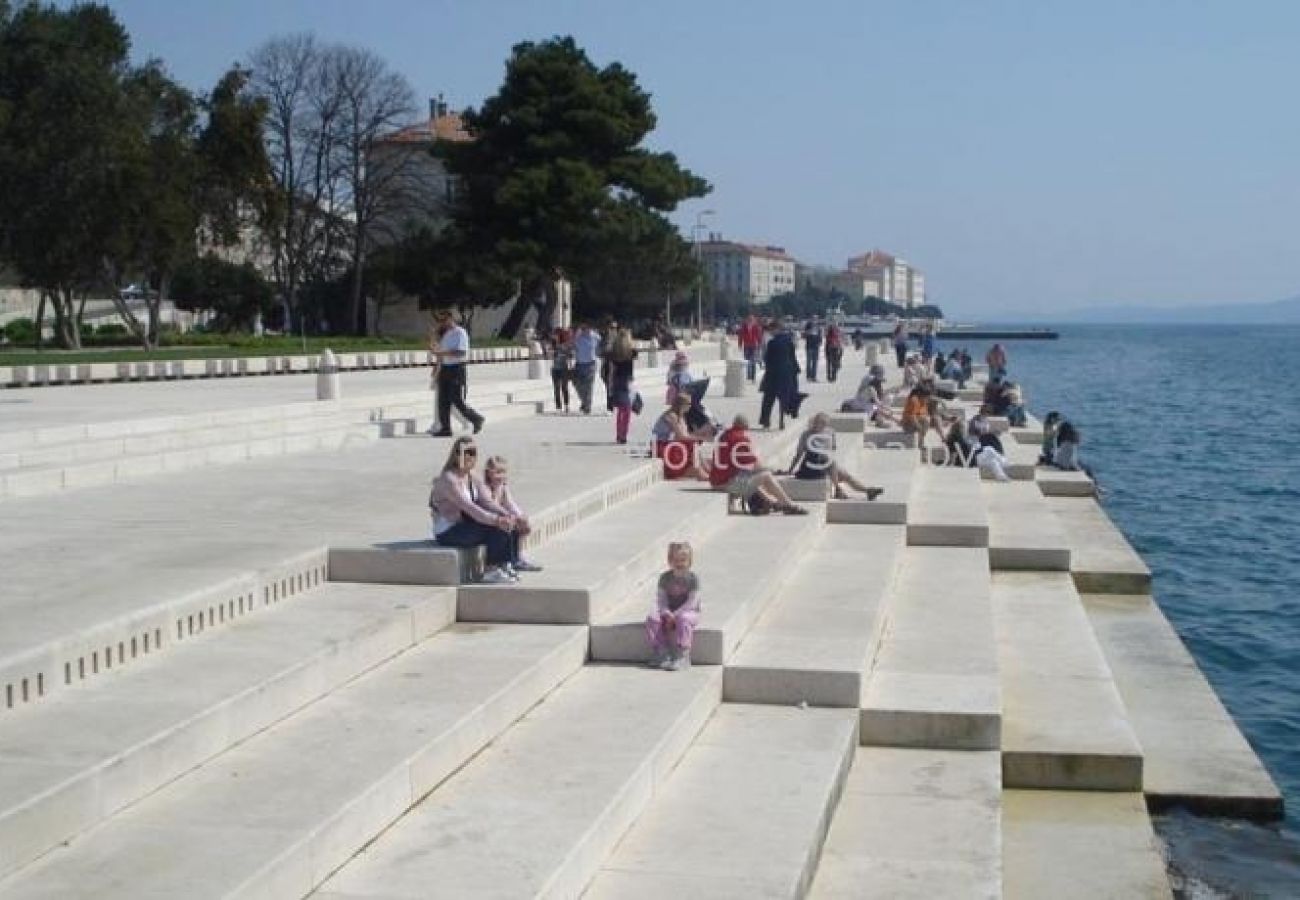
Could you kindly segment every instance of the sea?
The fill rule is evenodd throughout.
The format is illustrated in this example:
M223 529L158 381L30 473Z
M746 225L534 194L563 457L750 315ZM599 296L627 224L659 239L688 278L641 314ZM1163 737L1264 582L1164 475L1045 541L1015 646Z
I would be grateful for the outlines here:
M1155 598L1287 798L1287 819L1271 827L1175 812L1155 818L1157 833L1166 844L1177 894L1188 897L1300 897L1300 553L1300 442L1300 406L1291 362L1300 357L1300 326L1062 325L1058 341L1005 341L1011 378L1022 385L1033 414L1057 410L1081 429L1083 459L1095 472L1107 511L1153 571ZM967 346L980 362L992 341L963 342L946 337L939 349Z

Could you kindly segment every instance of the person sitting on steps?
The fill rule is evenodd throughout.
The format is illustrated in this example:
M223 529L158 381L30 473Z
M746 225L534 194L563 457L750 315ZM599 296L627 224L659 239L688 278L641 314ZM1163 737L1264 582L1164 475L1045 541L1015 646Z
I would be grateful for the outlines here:
M865 494L868 500L874 500L883 492L883 488L866 486L840 467L831 455L834 449L834 434L830 427L830 416L820 411L812 417L806 429L800 436L790 470L793 476L801 480L829 480L832 486L834 499L849 499L844 486Z
M645 629L652 653L651 667L673 671L689 668L693 636L700 614L700 580L692 570L693 552L691 545L685 542L673 542L668 545L667 562L670 567L659 576L656 586L655 610L645 619Z
M513 568L516 572L541 572L542 567L525 558L522 554L520 547L522 540L530 534L532 529L526 514L514 499L508 484L508 462L503 456L495 455L488 458L484 470L484 479L490 501L514 518L514 527L511 532L512 544L511 553L514 559Z
M731 426L722 433L717 442L709 472L709 480L712 488L726 490L728 497L728 513L734 513L739 505L751 510L760 509L774 510L789 515L806 515L807 510L795 504L781 486L771 471L761 466L748 432L749 424L747 417L738 413L734 418Z
M514 553L518 541L511 537L517 523L514 518L491 499L487 488L473 473L479 453L471 437L459 437L453 441L451 449L439 475L434 479L429 501L433 519L434 542L442 546L460 548L485 547L486 567L482 581L489 584L503 584L519 580L513 566L517 562Z
M684 478L706 479L707 475L698 463L696 456L699 444L713 436L712 425L707 425L693 431L687 424L686 416L692 405L692 398L687 394L682 394L677 397L672 406L661 414L652 427L652 433L655 440L654 454L664 462L664 477L668 480Z

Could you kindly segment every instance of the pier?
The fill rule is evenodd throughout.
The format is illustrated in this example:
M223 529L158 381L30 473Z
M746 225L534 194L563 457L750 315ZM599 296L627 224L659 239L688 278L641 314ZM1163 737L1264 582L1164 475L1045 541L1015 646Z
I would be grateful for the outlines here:
M1087 476L1036 467L1040 426L1004 429L1013 480L1000 484L917 451L906 436L836 411L866 371L867 356L849 351L838 384L809 383L805 412L832 411L838 463L886 491L877 501L810 498L808 517L729 515L725 497L693 482L664 481L660 462L637 453L658 410L666 369L646 353L636 379L648 403L629 448L614 445L611 417L555 414L546 382L519 359L474 366L469 401L488 418L479 447L510 459L512 488L532 518L529 555L545 568L510 586L461 583L467 560L428 543L427 487L449 447L424 435L432 420L427 372L403 366L344 372L342 397L315 401L315 374L10 389L0 430L0 618L0 897L456 897L1171 897L1171 888L1150 813L1176 804L1210 815L1277 819L1284 800L1161 611L1150 570L1104 511ZM691 540L704 603L688 672L649 670L643 625L668 541ZM758 396L723 397L729 350L710 339L687 347L695 374L714 377L705 403L724 423L740 411L757 421ZM754 436L765 464L787 466L803 420ZM868 351L899 385L892 350L873 341ZM978 403L969 389L948 405L969 414Z

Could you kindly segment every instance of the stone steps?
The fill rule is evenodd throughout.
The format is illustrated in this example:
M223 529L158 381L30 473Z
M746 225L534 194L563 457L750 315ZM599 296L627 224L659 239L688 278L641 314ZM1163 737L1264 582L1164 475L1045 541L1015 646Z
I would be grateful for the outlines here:
M995 618L1003 703L1003 784L1009 788L1140 792L1143 781L1143 755L1115 683L1067 572L994 572L992 578L992 602Z
M528 576L521 583L506 585L465 585L460 588L457 617L459 621L555 624L588 624L602 617L643 581L665 568L667 544L672 541L701 541L727 521L726 502L723 495L709 491L706 485L663 482L614 510L596 516L531 555L545 570Z
M1135 900L1167 900L1172 896L1164 860L1140 793L1093 793L1076 791L1004 790L1002 801L1003 897L1007 900L1094 900L1101 897Z
M1064 529L1071 548L1071 572L1079 593L1097 593L1150 594L1152 583L1150 570L1095 499L1051 496L1047 502Z
M799 555L799 566L779 597L750 631L726 666L724 698L729 702L858 708L862 695L863 679L875 651L880 627L880 610L894 584L897 564L905 549L905 529L899 526L837 526L824 528L813 546Z
M137 898L306 895L581 666L586 652L586 629L565 627L454 625L181 778L64 847L60 847L0 885L0 893L16 897L84 895Z
M583 897L593 900L631 900L669 896L723 898L795 898L804 896L812 879L827 828L853 756L857 738L855 717L852 711L724 704L702 731L666 783L603 866Z
M0 738L0 755L5 761L0 792L0 876L11 871L364 672L446 626L454 617L454 590L399 588L329 583L306 593L297 603L281 605L185 643L180 650L110 674L13 716Z
M321 898L417 898L435 894L451 897L578 897L613 850L622 835L646 808L719 703L722 673L716 666L669 674L639 667L590 666L576 674L328 880L314 896Z
M700 578L702 607L692 649L693 662L716 665L726 662L754 623L774 599L789 590L788 583L797 570L801 557L814 545L823 526L815 514L802 517L737 515L728 517L720 530L696 546L694 570ZM645 618L654 608L655 590L654 579L664 567L663 552L649 578L640 582L621 605L596 620L591 629L591 659L600 661L635 662L648 660L650 651L644 625Z
M1047 570L1068 572L1070 568L1071 550L1065 530L1037 486L1029 482L1000 482L984 481L981 485L989 523L989 557L991 567L996 570Z
M1083 607L1106 659L1144 754L1143 786L1149 805L1158 809L1177 804L1203 814L1273 819L1282 817L1284 798L1153 598L1143 595L1082 595Z
M915 898L926 900L998 899L1002 898L1001 791L999 754L995 751L961 751L859 747L829 830L810 897L819 900L849 900Z
M1081 471L1067 471L1040 465L1037 471L1035 480L1044 495L1058 497L1095 497L1097 493L1096 485L1088 475Z
M883 493L872 502L861 499L828 501L826 515L829 523L876 524L902 525L907 524L916 472L920 465L916 451L900 449L885 449L869 445L860 450L858 463L851 470L865 485L883 488Z
M968 468L923 465L918 468L914 476L908 516L908 544L915 546L969 547L989 547L989 522L978 472Z
M885 604L879 648L869 670L861 704L861 736L865 745L982 750L1000 748L1002 704L989 584L988 554L985 549L908 547L903 554L894 589Z

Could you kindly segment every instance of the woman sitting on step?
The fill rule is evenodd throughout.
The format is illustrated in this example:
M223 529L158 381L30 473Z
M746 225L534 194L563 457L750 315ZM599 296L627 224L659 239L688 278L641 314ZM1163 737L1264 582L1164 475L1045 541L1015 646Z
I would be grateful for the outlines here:
M710 483L713 488L725 490L728 495L728 512L734 512L738 505L751 510L765 508L791 515L805 515L808 511L793 503L771 471L761 466L748 432L749 422L745 416L738 414L730 427L723 432L716 444L709 472Z
M832 456L834 449L834 433L830 426L830 416L824 412L819 412L812 417L806 429L800 436L790 470L791 474L802 480L829 480L832 486L834 499L849 499L844 486L865 494L868 500L873 500L884 492L882 488L866 486L840 467Z
M664 461L664 479L673 480L682 478L707 479L707 474L697 461L697 451L701 442L714 436L711 424L692 431L687 422L687 414L694 402L689 394L679 394L673 403L656 421L652 427L652 433L655 441L654 455Z
M519 580L515 571L517 539L512 535L518 523L514 516L493 501L486 485L473 474L479 453L472 437L465 436L454 439L447 459L440 473L434 480L429 502L433 517L433 533L435 542L442 546L458 548L485 547L486 567L482 581L489 584L508 583Z

